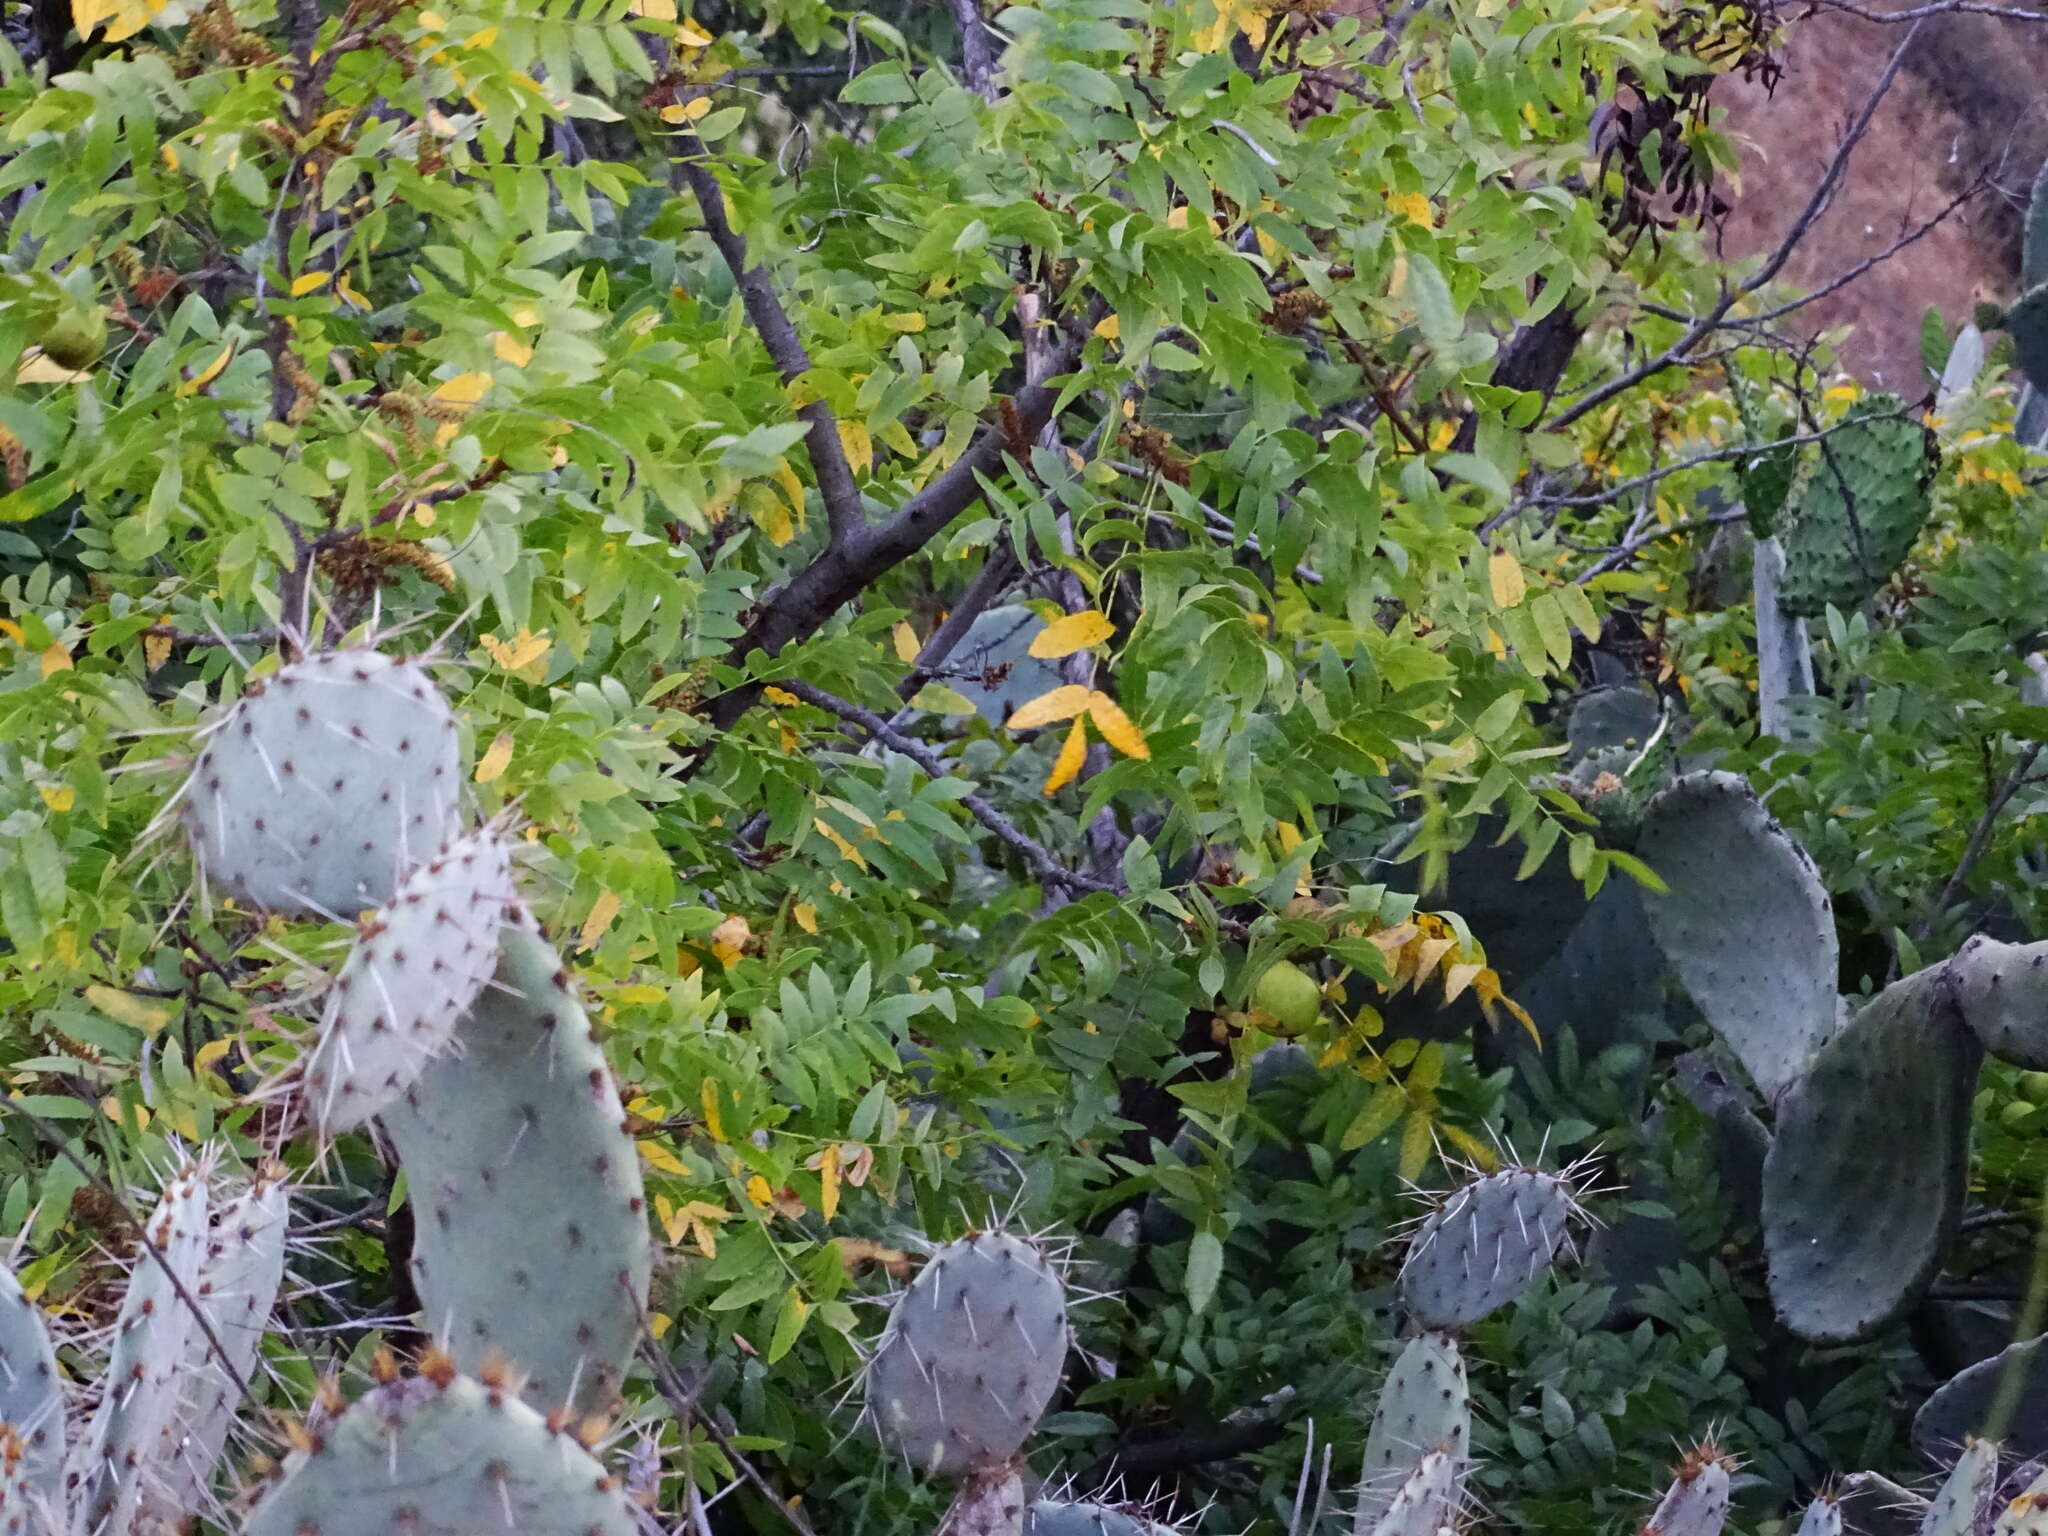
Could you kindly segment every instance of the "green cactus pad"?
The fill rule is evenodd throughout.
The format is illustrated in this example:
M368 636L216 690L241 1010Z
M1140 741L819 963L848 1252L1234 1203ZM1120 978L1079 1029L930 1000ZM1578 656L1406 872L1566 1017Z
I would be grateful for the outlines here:
M1837 940L1831 905L1810 858L1774 821L1743 779L1731 773L1707 772L1683 776L1651 801L1644 818L1636 853L1669 885L1667 894L1646 893L1644 905L1657 941L1702 1012L1766 1097L1774 1100L1798 1080L1837 1025Z
M1830 605L1849 610L1876 591L1909 553L1927 517L1933 463L1930 434L1918 423L1895 416L1902 404L1895 395L1872 395L1856 403L1853 422L1832 431L1815 453L1796 517L1782 535L1786 564L1780 595L1786 612L1805 617L1819 617Z
M1430 1452L1443 1452L1455 1462L1463 1461L1470 1443L1470 1398L1464 1363L1455 1342L1445 1335L1426 1332L1408 1340L1380 1392L1367 1439L1359 1496L1352 1527L1356 1536L1368 1536L1387 1511L1397 1492Z
M1989 1053L2028 1070L2048 1070L2048 942L2016 946L1977 935L1949 962L1957 980L1958 998L1966 1021Z
M259 1352L284 1276L289 1217L289 1190L277 1173L267 1172L217 1210L195 1293L228 1359L215 1359L203 1335L195 1327L188 1337L181 1404L164 1436L162 1487L149 1494L172 1526L203 1508L242 1398L236 1382L253 1383Z
M1058 1386L1068 1346L1064 1283L1038 1247L1023 1239L1002 1233L980 1233L942 1246L895 1306L866 1374L866 1403L880 1439L922 1475L955 1475L1006 1465L1022 1447Z
M2048 390L2048 282L2029 289L2006 313L2005 324L2013 339L2014 361L2036 391Z
M1720 1536L1730 1510L1730 1466L1724 1459L1712 1454L1687 1458L1660 1501L1644 1529L1658 1536Z
M1440 1536L1444 1530L1457 1530L1462 1499L1462 1463L1446 1452L1433 1452L1423 1457L1394 1493L1386 1509L1371 1530L1370 1536Z
M439 848L457 832L459 782L457 725L444 698L418 662L363 649L316 653L254 683L211 729L187 785L184 822L204 877L240 901L289 915L347 919L390 900L404 871Z
M1840 1500L1823 1493L1809 1502L1794 1536L1843 1536L1844 1526Z
M489 979L497 961L499 932L517 901L507 846L495 830L486 829L455 839L403 878L392 900L364 922L348 958L328 994L318 1044L305 1067L304 1102L313 1122L329 1135L353 1129L392 1103L432 1060L450 1050L458 1024Z
M1138 1515L1112 1507L1085 1502L1067 1503L1051 1500L1040 1500L1031 1504L1025 1513L1022 1528L1023 1536L1157 1536L1164 1528Z
M412 1271L427 1328L446 1341L460 1367L479 1372L495 1350L525 1374L525 1398L549 1410L567 1401L579 1409L609 1407L636 1342L649 1282L651 1258L639 1161L606 1060L551 946L535 932L507 925L496 975L459 1026L456 1051L433 1062L379 1119L400 1156L416 1212Z
M1980 1520L1995 1498L1999 1477L2000 1446L1995 1442L1980 1440L1969 1443L1925 1511L1921 1536L1974 1536L1980 1527Z
M2020 1342L1959 1372L1928 1398L1915 1417L1911 1433L1915 1449L1928 1456L1946 1456L1988 1429L1997 1429L2004 1437L2004 1450L2018 1459L2048 1456L2048 1334ZM1988 1424L1996 1406L2003 1409L2001 1425Z
M143 1229L164 1263L143 1249L134 1256L126 1295L116 1321L113 1347L101 1383L101 1397L80 1465L75 1469L71 1504L82 1511L86 1530L126 1531L133 1522L142 1497L162 1474L167 1432L178 1409L192 1339L200 1334L179 1285L196 1300L208 1245L210 1192L204 1171L188 1165L169 1180Z
M1983 1051L1964 1024L1947 967L1935 967L1898 982L1867 1004L1821 1053L1809 1074L1782 1102L1764 1169L1763 1219L1771 1295L1780 1317L1798 1334L1823 1343L1858 1340L1902 1314L1932 1276L1959 1214L1967 1176L1971 1100Z
M0 1265L0 1423L20 1441L20 1454L7 1476L26 1490L54 1496L61 1487L67 1424L62 1390L63 1382L40 1308L25 1295L13 1272ZM12 1504L0 1499L0 1510L10 1509Z
M1398 1281L1401 1301L1422 1328L1457 1329L1478 1321L1514 1299L1549 1266L1567 1242L1569 1224L1578 1209L1568 1182L1561 1176L1532 1169L1512 1168L1469 1182L1431 1213L1418 1231L1403 1262Z
M441 1536L636 1536L632 1510L605 1469L573 1438L550 1428L547 1420L512 1394L458 1375L439 1383L422 1375L377 1388L349 1408L322 1442L289 1458L279 1483L263 1497L244 1528L244 1536L384 1536L411 1531Z

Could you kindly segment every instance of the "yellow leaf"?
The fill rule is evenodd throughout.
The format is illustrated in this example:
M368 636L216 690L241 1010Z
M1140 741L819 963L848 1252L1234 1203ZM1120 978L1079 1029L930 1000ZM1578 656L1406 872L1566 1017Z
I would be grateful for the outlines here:
M289 291L292 298L301 297L312 293L325 286L332 279L332 273L325 271L312 271L301 274L292 281Z
M819 933L817 914L815 907L807 903L795 903L791 910L791 915L800 927L808 934L815 936Z
M1480 965L1471 963L1455 963L1444 967L1444 996L1443 1001L1446 1006L1457 999L1477 978L1486 968Z
M726 1139L722 1125L718 1096L719 1090L716 1080L707 1076L700 1083L700 1103L706 1130L713 1140L723 1143Z
M50 359L38 349L21 359L17 366L15 377L16 384L61 384L82 382L91 378L91 371L66 368Z
M856 474L866 474L871 470L873 462L872 436L863 423L842 420L837 423L838 434L850 469Z
M715 40L711 35L700 28L692 18L679 21L675 35L675 41L681 46L700 47L710 46Z
M745 1186L748 1199L757 1206L765 1209L774 1204L774 1197L771 1187L763 1176L756 1174L749 1178Z
M506 642L489 633L479 636L479 643L493 662L505 670L528 681L539 681L544 672L544 664L551 648L547 630L538 633L522 628L512 641Z
M480 50L490 48L499 38L499 28L495 26L488 26L481 29L465 41L462 46L469 50Z
M47 807L54 813L62 814L70 811L75 804L76 792L71 785L37 785L40 795Z
M579 933L579 947L585 950L593 949L622 908L622 900L616 892L606 889L596 900Z
M1128 717L1114 699L1099 690L1087 695L1087 710L1098 731L1107 743L1126 756L1141 760L1150 759L1149 747L1143 734Z
M1428 229L1433 227L1433 208L1428 198L1420 193L1390 193L1385 197L1388 207L1406 218L1409 222Z
M489 372L473 371L460 374L442 382L433 390L431 398L444 403L466 407L480 402L488 392L493 381Z
M534 349L509 332L499 331L491 333L493 352L498 359L515 367L524 367L532 358Z
M652 1313L648 1320L649 1337L658 1343L673 1326L673 1319L666 1313Z
M354 287L347 273L343 272L337 276L335 284L336 292L349 304L358 310L367 311L372 307L370 300Z
M862 854L843 836L820 816L813 821L814 828L832 842L842 855L864 871L868 868L867 862Z
M783 689L771 685L763 688L764 697L770 702L785 707L798 705L800 701L797 696Z
M1034 636L1027 653L1034 658L1049 659L1063 657L1107 640L1115 632L1114 625L1104 616L1091 609L1063 616Z
M915 661L921 646L915 632L906 621L898 621L892 628L892 644L897 658L904 663L911 663Z
M236 1042L235 1036L205 1042L194 1054L193 1060L194 1066L202 1070L210 1069L218 1062L225 1058Z
M1458 947L1455 938L1423 938L1418 940L1413 949L1413 970L1411 980L1414 989L1418 994L1444 958Z
M828 1222L835 1218L839 1200L840 1174L840 1151L837 1143L828 1143L820 1155L821 1210L824 1217Z
M232 357L233 349L231 344L222 348L216 358L197 374L177 386L176 393L178 397L189 397L207 386L223 372Z
M1522 568L1516 557L1502 546L1494 550L1489 558L1488 573L1492 596L1496 605L1503 608L1512 608L1522 602L1526 594L1526 582Z
M700 96L685 102L673 104L660 109L659 115L662 121L672 123L687 123L700 119L710 112L713 103L708 96Z
M0 619L0 634L10 639L17 645L25 646L26 642L24 633L18 624L10 620Z
M922 313L911 312L884 316L884 324L887 329L901 333L920 333L926 329L926 318Z
M41 676L46 679L58 672L72 669L74 665L70 652L61 642L54 642L42 652L39 659Z
M1437 1130L1455 1144L1475 1166L1485 1173L1492 1173L1499 1168L1499 1159L1494 1150L1481 1140L1459 1127L1447 1122L1438 1122Z
M1051 796L1077 776L1085 759L1087 745L1084 719L1076 716L1043 788L1044 795Z
M710 939L714 956L724 965L728 967L743 956L746 946L751 940L750 928L744 917L735 915L726 918L711 932Z
M1120 317L1113 313L1108 315L1093 328L1093 335L1111 341L1120 339Z
M435 10L423 10L419 16L420 25L425 29L432 32L442 32L446 30L448 24L445 16Z
M1401 1179L1411 1183L1420 1177L1434 1144L1430 1117L1419 1110L1410 1113L1405 1124L1397 1171Z
M140 1131L146 1129L151 1118L149 1110L140 1104L133 1105L131 1113L125 1113L120 1102L115 1096L109 1095L101 1100L99 1107L108 1119L125 1128Z
M176 173L180 170L181 164L180 157L174 145L167 143L160 146L160 155L166 166L171 172Z
M478 783L489 783L501 776L511 760L513 748L513 738L510 732L499 732L474 770L474 780Z
M1831 404L1839 403L1844 404L1852 403L1861 397L1862 391L1860 384L1852 381L1833 386L1825 391L1823 397L1824 402Z
M714 1223L732 1219L733 1213L705 1202L693 1201L681 1209L677 1216L688 1225L692 1238L706 1258L715 1258L717 1254L717 1229Z
M661 1172L685 1177L689 1171L674 1151L652 1140L642 1140L637 1143L640 1156L651 1167Z
M1016 730L1029 729L1072 718L1090 707L1090 690L1078 685L1070 685L1057 687L1021 706L1007 721L1008 728Z
M101 985L90 985L83 990L85 998L102 1013L115 1021L146 1033L154 1033L168 1023L175 1011L170 1007Z

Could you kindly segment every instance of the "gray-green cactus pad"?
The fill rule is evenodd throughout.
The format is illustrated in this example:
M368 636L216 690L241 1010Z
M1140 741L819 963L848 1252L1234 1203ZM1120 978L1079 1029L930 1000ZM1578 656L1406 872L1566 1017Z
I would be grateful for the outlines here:
M1565 1179L1539 1170L1510 1168L1464 1185L1426 1219L1416 1235L1403 1262L1398 1281L1401 1301L1420 1326L1433 1329L1457 1329L1477 1321L1514 1299L1551 1264L1567 1240L1569 1223L1578 1209Z
M22 1443L16 1476L23 1489L54 1495L60 1487L67 1426L62 1386L50 1337L39 1307L26 1296L12 1271L0 1265L0 1424L12 1430Z
M1726 772L1688 774L1659 794L1647 808L1636 852L1669 886L1667 894L1646 893L1644 905L1659 944L1710 1024L1738 1058L1766 1097L1775 1099L1798 1080L1837 1025L1837 940L1830 902L1810 858L1773 820L1744 780Z
M1662 704L1655 694L1636 686L1608 686L1589 691L1573 705L1567 725L1567 741L1574 754L1582 757L1604 748L1623 748L1638 751L1647 744L1662 722Z
M460 1024L455 1052L433 1062L379 1119L399 1154L416 1212L412 1270L427 1327L451 1349L460 1367L475 1373L495 1350L524 1374L526 1400L544 1406L608 1407L615 1399L638 1333L649 1282L651 1258L639 1161L606 1060L552 947L536 933L507 925L497 973Z
M550 1429L542 1416L514 1396L458 1375L441 1385L421 1376L379 1387L350 1407L317 1448L293 1454L278 1484L264 1496L244 1529L245 1536L384 1536L410 1531L436 1536L636 1536L632 1511L606 1470L572 1437Z
M2028 290L2005 314L2005 326L2013 337L2015 362L2036 391L2048 390L2048 282Z
M422 667L412 660L361 649L316 653L254 683L210 731L189 781L182 814L205 878L233 896L258 908L296 915L347 919L389 901L403 872L438 849L458 830L458 732L449 706Z
M1088 1502L1068 1503L1051 1500L1040 1500L1031 1504L1025 1514L1022 1528L1023 1536L1158 1536L1165 1528L1129 1511Z
M1837 1498L1824 1494L1814 1498L1808 1505L1794 1536L1843 1536L1844 1525L1841 1504Z
M1032 1243L1005 1233L981 1233L944 1245L896 1303L865 1378L866 1402L880 1440L925 1475L956 1475L1004 1465L1016 1454L1038 1422L1059 1383L1068 1345L1064 1285L1054 1268Z
M1730 1476L1727 1464L1718 1458L1707 1458L1696 1464L1689 1463L1681 1469L1658 1504L1645 1529L1659 1536L1720 1536L1730 1509Z
M328 993L318 1043L305 1068L304 1101L314 1123L330 1135L356 1128L394 1101L434 1059L450 1050L459 1023L496 968L499 932L518 902L507 845L495 830L484 829L456 839L404 876L392 900L363 923L349 955Z
M1782 1102L1764 1171L1763 1218L1772 1299L1781 1318L1801 1336L1827 1343L1859 1339L1901 1315L1933 1275L1959 1214L1967 1176L1971 1100L1983 1051L1963 1022L1947 967L1936 967L1896 983L1866 1005L1819 1055L1811 1072Z
M1445 1335L1425 1332L1407 1342L1381 1389L1368 1434L1358 1500L1352 1527L1357 1536L1369 1536L1401 1487L1429 1453L1441 1451L1461 1463L1468 1452L1470 1435L1470 1398L1464 1363L1455 1342Z
M127 1531L145 1493L161 1475L168 1429L179 1406L192 1338L199 1332L186 1297L197 1299L209 1236L210 1191L203 1170L188 1165L170 1179L143 1230L163 1262L144 1249L134 1256L126 1295L116 1321L114 1343L102 1380L100 1403L75 1476L73 1505L83 1510L86 1530Z
M1977 935L1951 960L1964 1017L1987 1051L2001 1059L2032 1070L2048 1070L2048 942L2014 945Z
M1973 1536L1996 1493L1999 1476L2000 1447L1996 1442L1977 1440L1968 1445L1927 1508L1923 1519L1922 1536Z
M1933 463L1928 432L1918 422L1898 416L1902 402L1894 395L1874 394L1855 403L1852 421L1831 431L1814 454L1797 515L1782 535L1786 564L1780 595L1785 611L1807 617L1820 616L1831 604L1846 611L1876 591L1910 552L1928 514Z
M1995 1429L2003 1438L2006 1453L2016 1458L2048 1457L2048 1335L2020 1342L1959 1372L1928 1398L1914 1418L1912 1436L1915 1449L1929 1456L1948 1456L1973 1437ZM2001 1425L1989 1424L1995 1404L2003 1409Z
M1462 1463L1446 1452L1433 1452L1424 1456L1396 1491L1377 1523L1372 1527L1371 1536L1441 1536L1442 1531L1457 1529L1462 1501Z

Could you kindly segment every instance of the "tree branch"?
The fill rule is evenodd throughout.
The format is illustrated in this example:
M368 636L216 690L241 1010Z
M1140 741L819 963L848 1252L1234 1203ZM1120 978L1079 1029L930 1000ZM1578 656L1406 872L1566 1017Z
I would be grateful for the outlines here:
M707 150L693 132L681 135L683 155L675 164L696 201L710 237L732 273L749 318L785 384L793 382L812 367L808 353L775 292L766 268L751 263L745 238L733 227L726 213L724 191L711 167ZM808 425L806 440L834 546L856 538L866 527L861 497L829 404L817 399L797 409L796 416Z
M1115 893L1115 886L1060 865L1049 852L979 793L962 795L961 804L988 830L1021 854L1041 879L1080 894L1092 892ZM879 714L799 681L784 679L774 685L805 701L869 732L877 741L909 758L934 779L953 777L945 765L929 748L897 731Z
M960 37L963 70L968 86L991 105L998 99L994 83L996 62L978 0L950 0L951 13Z

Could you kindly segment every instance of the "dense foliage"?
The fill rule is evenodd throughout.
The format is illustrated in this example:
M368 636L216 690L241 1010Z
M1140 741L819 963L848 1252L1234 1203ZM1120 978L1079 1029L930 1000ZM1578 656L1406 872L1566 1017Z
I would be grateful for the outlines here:
M1471 1330L1475 1499L1508 1530L1621 1529L1682 1442L1714 1428L1737 1455L1743 1529L1846 1469L1918 1475L1903 1424L1925 1391L2019 1331L2048 1142L2018 1067L1985 1070L1965 1232L1910 1315L1853 1348L1800 1344L1772 1314L1755 1203L1697 1074L1770 1111L1659 957L1638 903L1663 882L1632 850L1643 802L1677 765L1742 772L1820 866L1851 999L1955 952L1972 932L2044 936L2040 695L2029 694L2048 526L1998 343L1927 412L1867 394L1792 332L1774 257L1731 267L1710 238L1731 153L1709 111L1716 76L1770 71L1776 17L1743 7L1476 0L1359 17L1281 0L1052 0L1000 9L656 0L75 0L68 16L24 5L0 74L0 875L3 1230L31 1298L83 1326L111 1317L105 1249L125 1244L113 1192L152 1187L183 1146L289 1165L306 1234L257 1396L304 1412L322 1375L419 1342L406 1266L413 1211L380 1138L312 1136L286 1091L356 914L286 922L205 888L167 807L210 711L301 652L352 642L423 655L455 707L472 804L514 830L522 888L576 974L622 1089L660 1248L647 1327L688 1395L635 1366L624 1411L662 1446L658 1511L720 1531L783 1529L788 1498L816 1530L930 1530L949 1491L900 1467L834 1407L922 1247L996 1220L1075 1239L1074 1353L1030 1453L1037 1472L1158 1487L1195 1528L1305 1531L1298 1482L1328 1478L1334 1530L1396 1338L1398 1235L1427 1192L1517 1158L1595 1157L1592 1252ZM1858 540L1810 611L1816 676L1790 693L1761 666L1754 550L1839 551ZM1600 967L1551 965L1584 920L1608 924ZM1898 551L1863 545L1878 483ZM1952 321L1930 334L1930 383L1949 360Z

